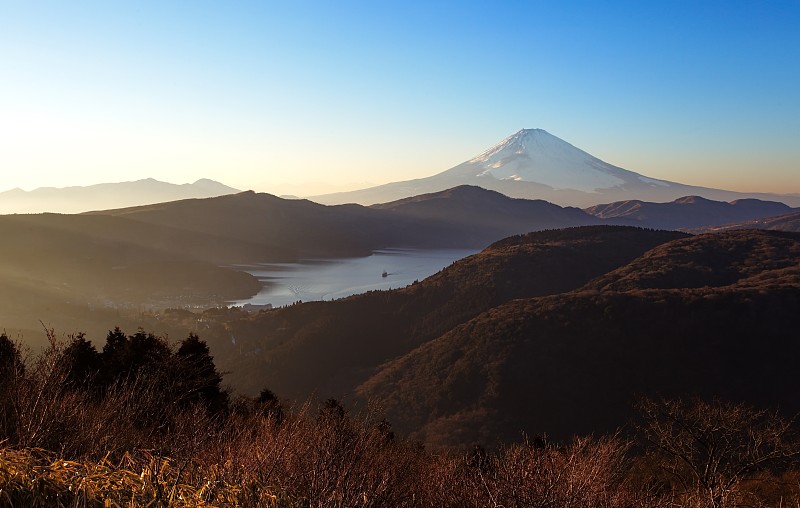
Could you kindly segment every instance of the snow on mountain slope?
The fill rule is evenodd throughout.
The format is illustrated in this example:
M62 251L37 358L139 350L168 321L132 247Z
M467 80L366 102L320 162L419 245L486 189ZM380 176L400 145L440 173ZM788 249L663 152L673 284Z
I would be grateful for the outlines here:
M539 183L558 189L573 189L591 192L599 188L609 188L623 185L629 177L628 172L604 162L541 129L526 129L516 133L485 152L470 160L465 164L474 168L475 176L491 176L497 179L522 181Z

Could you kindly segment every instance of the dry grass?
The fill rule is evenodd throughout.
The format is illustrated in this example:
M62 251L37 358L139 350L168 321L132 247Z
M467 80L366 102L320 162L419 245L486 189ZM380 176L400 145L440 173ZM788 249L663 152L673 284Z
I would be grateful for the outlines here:
M39 449L21 449L5 448L0 451L0 503L9 506L42 507L74 507L187 506L197 507L214 506L240 506L244 501L254 506L278 506L278 497L263 490L257 499L252 499L252 493L244 493L239 485L214 486L213 493L209 486L220 482L212 477L203 481L187 482L190 478L185 468L174 463L169 459L146 454L135 457L126 454L121 463L113 464L107 460L75 462L56 457L53 453ZM200 476L194 472L195 480Z

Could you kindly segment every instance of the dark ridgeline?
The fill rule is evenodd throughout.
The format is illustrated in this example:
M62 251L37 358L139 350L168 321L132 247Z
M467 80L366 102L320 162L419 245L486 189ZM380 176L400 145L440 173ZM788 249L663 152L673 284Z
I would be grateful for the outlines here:
M449 224L450 231L470 245L483 247L494 241L512 235L547 229L554 229L603 223L604 222L575 207L563 207L541 200L520 199L510 198L500 193L474 186L463 185L440 192L422 195L382 204L372 205L372 209L392 211L392 215L412 217L426 221L441 221Z

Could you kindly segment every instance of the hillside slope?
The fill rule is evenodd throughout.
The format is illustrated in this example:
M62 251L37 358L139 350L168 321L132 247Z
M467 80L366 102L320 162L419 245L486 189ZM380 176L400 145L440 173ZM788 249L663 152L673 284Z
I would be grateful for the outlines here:
M515 300L492 309L393 362L358 389L362 397L380 402L397 428L435 446L461 446L471 443L491 444L528 435L547 434L560 440L581 433L613 431L630 417L630 405L638 395L687 395L716 396L764 407L780 406L789 413L800 410L800 400L795 389L794 367L800 359L800 312L800 234L737 231L729 234L680 239L661 245L629 264L590 283L582 290L547 297ZM726 252L722 260L712 262L710 272L708 260ZM713 276L720 267L725 267L724 276Z

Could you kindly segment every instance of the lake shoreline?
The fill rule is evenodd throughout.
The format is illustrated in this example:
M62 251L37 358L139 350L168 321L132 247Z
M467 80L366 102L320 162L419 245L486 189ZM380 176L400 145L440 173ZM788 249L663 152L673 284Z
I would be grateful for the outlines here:
M458 260L480 251L476 249L405 249L394 248L376 250L366 257L309 259L291 263L264 263L249 265L236 265L231 267L256 277L262 285L262 290L250 298L232 301L229 305L236 306L252 305L280 307L302 301L328 301L376 290L398 289L429 277Z

